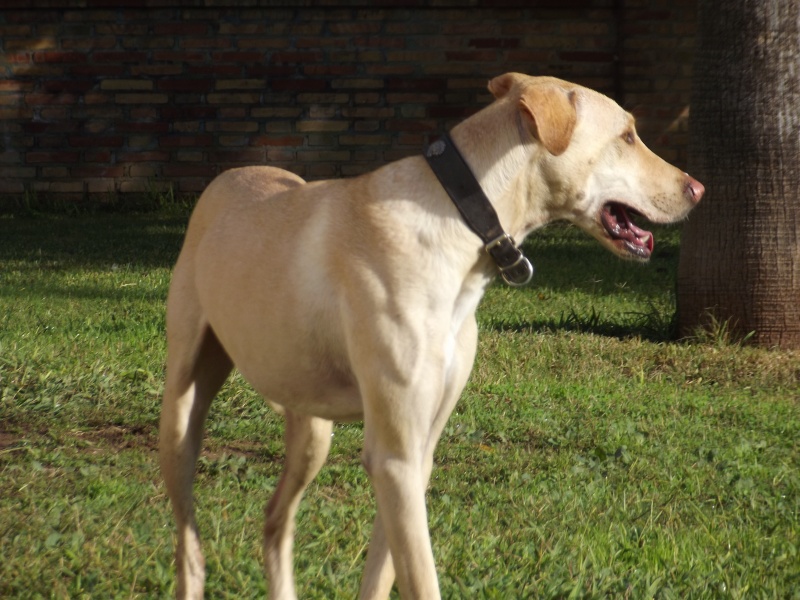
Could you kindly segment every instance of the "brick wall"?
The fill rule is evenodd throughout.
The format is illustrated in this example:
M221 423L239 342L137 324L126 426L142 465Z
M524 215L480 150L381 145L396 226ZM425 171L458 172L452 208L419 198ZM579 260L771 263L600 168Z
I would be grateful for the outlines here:
M580 0L505 2L475 0L423 1L374 1L375 8L359 8L352 2L305 2L302 8L275 7L276 1L248 1L246 7L214 7L214 0L128 1L104 9L102 1L82 0L89 8L73 8L78 2L40 0L34 9L6 0L0 13L0 194L20 195L26 192L71 199L156 191L169 187L179 193L197 193L218 172L234 166L267 163L287 168L309 179L354 175L421 150L429 140L491 100L484 86L490 77L510 70L559 76L592 87L617 98L638 116L641 135L659 154L680 165L684 164L695 0Z

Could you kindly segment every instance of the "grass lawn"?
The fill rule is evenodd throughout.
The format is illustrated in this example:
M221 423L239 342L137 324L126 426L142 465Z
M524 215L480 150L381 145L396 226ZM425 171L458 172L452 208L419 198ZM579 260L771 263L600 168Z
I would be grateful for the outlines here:
M439 445L429 496L429 519L444 598L800 598L800 353L763 351L730 343L724 328L690 341L670 342L679 232L658 229L655 256L647 267L618 261L574 228L552 226L531 237L526 252L538 269L533 285L521 290L492 286L479 310L481 337L474 373ZM77 215L0 216L0 598L159 598L173 595L173 522L157 468L157 426L165 356L164 301L187 216L165 213ZM195 489L207 563L207 598L262 598L266 590L260 567L261 509L276 485L283 456L282 423L239 377L232 378L213 405ZM374 513L372 492L360 462L361 426L336 426L330 459L304 499L299 517L296 551L297 591L302 598L355 598Z

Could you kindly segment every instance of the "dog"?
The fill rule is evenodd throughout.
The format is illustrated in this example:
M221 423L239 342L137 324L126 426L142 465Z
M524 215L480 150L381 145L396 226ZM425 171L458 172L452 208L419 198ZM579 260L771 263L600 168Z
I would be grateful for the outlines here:
M323 465L329 449L333 421L364 420L363 462L375 492L377 509L360 590L361 599L387 599L395 580L402 598L440 598L427 521L425 495L433 464L434 448L471 372L477 344L476 306L498 271L489 245L480 240L433 168L438 150L432 145L428 155L402 159L356 178L307 183L290 172L262 165L223 172L203 192L191 217L174 271L167 302L167 369L160 428L160 464L177 525L177 596L201 599L204 586L204 562L194 516L192 486L206 416L212 399L235 365L253 387L285 416L286 467L265 510L264 559L270 599L295 599L292 558L294 522L301 495ZM447 139L469 169L455 177L472 178L504 229L502 240L511 252L530 232L556 219L574 222L617 256L645 262L653 252L653 235L632 222L638 215L658 224L682 220L703 195L703 185L649 151L637 135L633 117L600 93L554 78L508 73L488 82L495 101L454 127Z

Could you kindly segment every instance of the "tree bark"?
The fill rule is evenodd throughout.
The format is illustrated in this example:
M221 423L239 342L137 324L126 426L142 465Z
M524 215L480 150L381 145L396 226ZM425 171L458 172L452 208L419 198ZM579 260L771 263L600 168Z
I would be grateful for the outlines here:
M741 336L753 332L751 340L763 347L800 348L800 0L737 0L729 2L699 0L698 47L695 59L690 122L689 169L707 187L705 196L684 227L678 275L678 322L681 335L690 335L711 322L726 323L730 331Z

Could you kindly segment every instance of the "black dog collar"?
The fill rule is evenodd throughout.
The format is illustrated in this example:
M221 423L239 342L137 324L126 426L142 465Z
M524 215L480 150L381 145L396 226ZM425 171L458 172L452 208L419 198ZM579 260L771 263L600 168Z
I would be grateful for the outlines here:
M512 286L525 286L532 278L534 270L532 265L519 249L511 236L504 231L494 208L450 137L445 133L441 139L430 145L425 155L426 160L469 227L483 241L485 249L495 262L505 282Z

